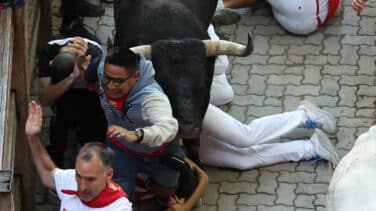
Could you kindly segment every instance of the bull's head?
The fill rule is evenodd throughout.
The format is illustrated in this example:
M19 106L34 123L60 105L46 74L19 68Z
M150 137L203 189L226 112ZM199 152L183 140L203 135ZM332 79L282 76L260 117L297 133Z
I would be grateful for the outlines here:
M151 45L138 46L130 49L136 52L141 53L147 58L152 58L154 67L156 71L156 79L170 100L172 107L174 116L179 122L179 135L184 138L191 138L198 137L201 130L201 126L209 101L209 95L213 74L215 59L217 55L247 56L253 51L252 38L249 35L248 46L222 40L218 41L190 39L178 40L160 40L155 42Z

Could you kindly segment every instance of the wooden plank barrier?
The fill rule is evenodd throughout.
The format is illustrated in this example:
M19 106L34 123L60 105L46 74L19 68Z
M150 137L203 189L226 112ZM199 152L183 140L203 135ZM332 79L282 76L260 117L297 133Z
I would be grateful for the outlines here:
M39 24L51 18L49 16L41 18L41 14L50 14L42 9L49 9L49 0L27 0L26 4L20 8L6 8L0 12L0 211L27 210L34 211L34 190L33 186L34 178L34 170L31 155L24 130L27 113L27 107L30 97L30 92L32 80L36 66L37 47L41 42L40 38L44 37L43 43L46 41L46 36L40 36L41 31L46 32L42 28L50 30L50 26Z

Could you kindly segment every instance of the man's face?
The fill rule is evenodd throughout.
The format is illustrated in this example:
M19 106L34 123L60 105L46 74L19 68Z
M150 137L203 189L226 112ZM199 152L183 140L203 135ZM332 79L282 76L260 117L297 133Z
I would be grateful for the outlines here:
M76 161L76 179L78 187L79 198L83 201L87 202L91 201L97 197L105 188L107 183L111 181L113 174L113 168L107 168L103 167L99 158L96 154L91 161L85 161L79 158Z
M102 82L103 82L106 94L112 98L116 99L124 96L128 96L128 95L136 83L139 78L139 70L134 73L129 73L129 71L124 67L114 65L106 63L104 69L104 74Z

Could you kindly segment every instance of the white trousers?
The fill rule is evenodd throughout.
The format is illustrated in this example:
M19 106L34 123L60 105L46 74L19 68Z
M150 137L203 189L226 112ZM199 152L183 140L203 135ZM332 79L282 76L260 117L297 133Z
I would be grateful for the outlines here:
M316 30L319 26L317 18L317 12L322 24L326 19L328 12L328 0L272 0L267 0L271 6L275 17L278 22L283 28L292 33L297 34L305 35L310 33Z
M316 30L319 26L317 19L317 12L322 23L325 21L328 13L329 2L330 0L271 0L266 0L271 6L275 17L278 22L283 28L291 33L297 34L304 35L308 34ZM241 15L247 12L248 8L243 8L239 9L234 9L234 11ZM217 5L217 9L224 8L223 1L219 0Z
M226 77L226 72L228 68L229 64L227 55L218 55L216 61L215 60L214 74L210 92L210 103L214 104L215 105L223 105L232 101L234 94L233 90ZM211 23L207 30L211 40L219 40L219 38L215 32L214 28L212 24Z
M200 138L200 147L199 152L200 158L205 164L223 167L229 167L243 170L283 162L292 161L307 160L312 159L315 155L312 143L308 140L297 140L281 143L267 143L285 135L300 126L303 126L306 120L306 116L304 111L295 111L263 117L255 120L247 125L242 123L213 105L209 105L203 123L202 132Z

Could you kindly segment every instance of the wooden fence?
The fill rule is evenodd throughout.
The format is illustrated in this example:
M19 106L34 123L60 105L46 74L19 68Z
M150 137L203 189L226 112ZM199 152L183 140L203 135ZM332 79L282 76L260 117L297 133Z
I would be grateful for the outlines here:
M17 210L34 210L34 191L33 184L34 180L33 169L33 165L29 148L24 132L24 128L27 115L27 105L30 98L30 92L32 80L36 65L36 54L39 43L45 42L49 38L50 30L49 0L27 0L27 2L22 8L6 8L0 12L0 211Z

